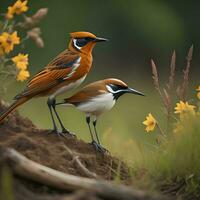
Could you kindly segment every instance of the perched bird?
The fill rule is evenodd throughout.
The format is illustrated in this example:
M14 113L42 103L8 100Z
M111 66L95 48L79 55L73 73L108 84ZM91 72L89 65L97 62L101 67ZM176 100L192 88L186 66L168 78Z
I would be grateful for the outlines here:
M108 40L106 39L97 37L93 34L88 32L74 32L70 34L70 39L69 43L68 48L62 52L47 65L43 70L38 73L29 81L25 90L18 94L14 99L14 103L10 105L11 106L0 115L0 124L6 116L12 111L22 104L34 97L39 97L48 96L47 104L49 108L53 124L53 130L58 134L60 134L57 128L53 114L53 110L61 126L63 134L65 132L70 134L65 128L62 123L57 112L55 108L56 99L55 101L56 96L64 92L72 89L80 85L83 81L89 72L92 65L92 51L97 42L103 42Z
M130 93L144 96L145 95L138 91L127 86L127 84L120 80L119 79L109 78L92 83L84 87L78 92L76 93L72 96L63 100L63 102L58 103L55 105L60 105L71 106L75 107L80 111L84 112L86 115L86 121L88 125L89 129L91 135L92 143L98 151L104 152L106 150L101 146L96 129L97 119L100 115L106 111L110 110L115 104L118 98L124 94L126 93ZM93 122L94 130L97 141L98 142L95 141L90 125L91 117L93 117Z

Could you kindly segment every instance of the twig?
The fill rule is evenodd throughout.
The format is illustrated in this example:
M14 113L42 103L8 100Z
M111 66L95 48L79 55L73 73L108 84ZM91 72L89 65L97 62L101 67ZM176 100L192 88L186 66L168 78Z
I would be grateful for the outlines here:
M154 86L156 90L157 90L166 109L167 111L167 102L164 95L162 93L160 88L159 79L157 71L157 68L152 58L151 60L152 72L153 76L152 77L154 82Z
M27 179L59 189L68 190L66 191L82 190L80 189L93 191L97 196L102 198L106 200L110 199L115 200L147 200L145 199L152 200L164 200L169 199L161 195L149 193L131 188L126 186L117 186L113 184L106 181L101 181L93 179L85 178L63 173L63 172L58 171L45 166L30 160L24 156L13 149L1 149L0 156L1 160L7 163L9 167L13 170L14 174Z
M167 137L163 130L161 128L157 122L156 124L157 129L158 127L159 132L163 138L164 139L166 140L166 136Z
M74 162L81 172L85 175L90 178L97 178L97 175L94 173L90 171L83 165L79 159L80 158L76 155L74 155L74 153L66 146L64 146L65 149L72 158Z

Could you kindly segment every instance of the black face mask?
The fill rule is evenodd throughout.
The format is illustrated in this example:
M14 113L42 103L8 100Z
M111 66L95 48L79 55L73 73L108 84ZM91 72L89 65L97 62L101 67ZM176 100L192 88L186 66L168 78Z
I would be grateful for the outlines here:
M79 47L83 47L84 46L89 42L93 40L93 38L85 37L87 38L77 38L76 41L76 45Z
M109 85L112 89L114 92L117 92L115 93L111 93L113 94L113 98L116 100L122 95L127 92L124 90L128 88L125 86L110 84Z

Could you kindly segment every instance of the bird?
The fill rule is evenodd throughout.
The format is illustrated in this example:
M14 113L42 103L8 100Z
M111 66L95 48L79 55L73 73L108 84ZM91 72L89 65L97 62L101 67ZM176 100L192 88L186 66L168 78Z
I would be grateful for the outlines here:
M95 147L97 151L104 152L107 150L101 145L96 128L97 122L98 117L106 111L110 110L115 104L117 102L118 98L122 96L124 94L129 93L138 95L145 96L144 94L132 88L128 87L128 85L122 81L118 79L114 78L109 78L103 80L97 81L87 85L84 87L79 91L70 97L64 99L60 102L56 103L56 107L60 105L74 107L78 110L85 113L86 115L86 122L88 126L91 137L92 142L91 143ZM93 118L93 122L92 122L94 129L94 133L92 132L90 124L91 120L91 118ZM96 139L95 141L94 137L95 135Z
M99 37L89 32L85 32L79 31L70 33L70 38L68 48L62 52L56 57L42 70L35 75L27 84L26 88L20 93L14 97L14 101L0 116L0 123L4 122L3 121L8 115L10 113L18 107L34 97L41 97L48 96L47 104L49 109L53 125L53 132L59 135L63 133L67 133L70 134L68 130L64 126L56 110L55 105L56 101L56 97L64 92L71 90L79 86L83 82L91 68L93 59L92 54L93 49L95 45L99 42L104 42L109 40ZM62 130L62 133L58 129L53 115L54 113L59 122Z

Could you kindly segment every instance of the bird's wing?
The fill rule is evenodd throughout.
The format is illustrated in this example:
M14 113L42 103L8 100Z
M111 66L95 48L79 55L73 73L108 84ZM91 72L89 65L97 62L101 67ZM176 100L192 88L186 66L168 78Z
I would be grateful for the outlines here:
M43 70L38 73L29 81L27 86L25 90L21 93L16 96L15 99L17 99L26 96L34 96L55 86L67 79L70 78L77 68L78 65L75 65L78 61L80 57L76 54L67 50L60 54L47 65Z
M80 103L88 101L97 96L103 94L107 93L105 89L105 85L103 84L99 84L99 82L95 82L97 83L93 83L86 86L78 92L72 96L68 98L64 99L64 103L68 103L72 104L77 105Z

